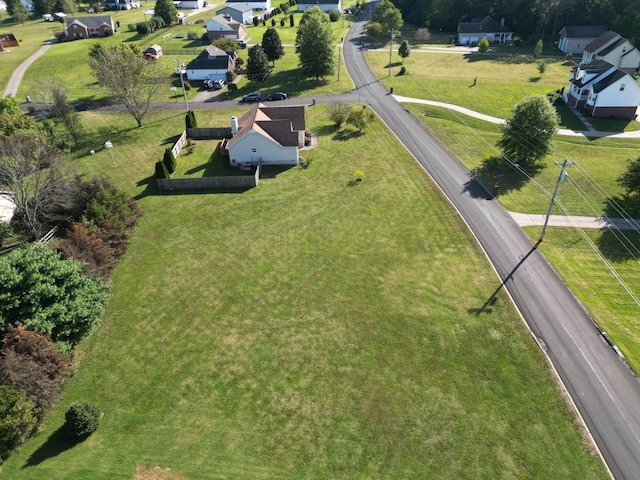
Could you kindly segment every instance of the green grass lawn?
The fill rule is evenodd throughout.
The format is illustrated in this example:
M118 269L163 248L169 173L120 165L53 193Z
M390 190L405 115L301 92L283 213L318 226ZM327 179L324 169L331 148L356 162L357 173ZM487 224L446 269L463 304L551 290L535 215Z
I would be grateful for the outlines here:
M555 136L554 154L545 160L544 167L529 181L498 157L499 153L495 146L501 135L497 126L437 108L407 104L407 108L418 118L449 148L489 191L496 182L500 185L499 201L509 210L526 213L545 214L559 173L559 167L552 163L566 158L577 162L577 166L568 168L569 179L561 184L558 199L572 215L602 216L606 205L606 199L619 196L623 193L616 181L617 177L626 170L627 160L638 156L640 140L592 139ZM590 250L585 240L573 229L554 229L546 234L543 252L598 321L620 347L636 372L640 372L640 331L638 306L631 302L628 295L612 275L608 267ZM639 259L634 259L612 234L592 231L589 235L611 260L615 268L636 295L640 292L640 279L637 274L640 264ZM540 237L540 228L526 229L534 240ZM623 241L637 246L639 238L626 232L629 239ZM556 205L552 213L563 214ZM633 252L635 247L626 247Z
M308 127L318 133L319 147L304 153L310 167L285 169L262 179L258 187L241 193L178 194L160 195L148 180L155 162L183 125L183 116L167 112L151 115L144 129L129 129L133 121L122 114L83 114L91 130L81 152L111 136L116 167L105 150L76 156L74 167L89 174L108 173L116 183L138 197L145 213L124 259L115 272L113 295L101 326L76 352L80 365L59 406L48 417L41 432L1 466L3 479L131 479L139 466L171 468L177 479L333 478L464 478L608 479L601 461L590 452L548 373L548 365L503 292L489 313L475 314L499 283L460 218L391 134L377 121L361 136L351 130L335 131L320 106L308 109ZM74 447L57 441L63 414L69 404L82 398L97 403L105 414L98 432ZM197 112L199 126L226 125L233 111ZM367 175L360 185L352 185L353 171L360 169Z

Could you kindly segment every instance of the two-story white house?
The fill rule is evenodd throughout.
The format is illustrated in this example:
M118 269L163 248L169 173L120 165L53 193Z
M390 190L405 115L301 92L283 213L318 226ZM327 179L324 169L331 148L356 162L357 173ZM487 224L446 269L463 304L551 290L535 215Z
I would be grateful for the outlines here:
M630 73L637 71L640 67L640 51L626 39L616 33L611 31L607 31L585 46L581 61L582 64L588 64L596 60L603 60L617 67Z

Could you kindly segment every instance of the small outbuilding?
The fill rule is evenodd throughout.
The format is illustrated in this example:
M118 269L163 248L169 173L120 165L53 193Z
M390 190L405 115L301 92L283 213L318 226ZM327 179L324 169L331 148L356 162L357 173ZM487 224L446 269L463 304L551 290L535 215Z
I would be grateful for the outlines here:
M15 36L11 33L6 33L8 34L0 34L0 46L4 48L19 46L19 43Z
M143 54L145 59L148 59L157 60L163 55L162 48L159 44L154 44L145 50Z
M591 42L607 31L606 26L565 26L559 33L558 49L560 49L563 53L582 54L586 46Z

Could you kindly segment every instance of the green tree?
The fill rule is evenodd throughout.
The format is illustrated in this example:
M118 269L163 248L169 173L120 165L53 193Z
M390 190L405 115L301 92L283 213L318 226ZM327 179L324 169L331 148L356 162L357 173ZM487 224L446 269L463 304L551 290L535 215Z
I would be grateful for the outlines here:
M294 16L295 15L291 14L289 16L289 23L291 28L293 28L295 25Z
M38 421L34 411L34 406L26 397L26 392L17 390L15 387L8 385L0 385L0 456L5 457L10 452L24 442L36 428Z
M263 82L270 76L271 72L270 68L268 64L268 59L262 47L258 45L249 48L248 53L248 57L246 71L247 78L251 81L258 81Z
M151 99L161 85L164 77L163 73L159 68L158 62L147 62L141 54L139 47L132 46L122 43L112 46L99 46L99 41L89 51L89 64L100 85L108 89L136 121L139 127L143 127L143 119L149 110Z
M12 114L0 113L0 136L4 136L9 137L19 131L25 132L38 130L38 126L34 120L29 116L21 112L17 114Z
M194 111L190 110L186 113L185 118L185 126L187 129L192 128L197 128L197 122Z
M265 32L263 36L262 43L262 48L267 57L268 61L272 61L272 65L275 65L275 61L278 60L284 56L285 52L283 47L278 33L275 28L268 28Z
M219 48L227 53L235 52L240 49L240 47L235 39L229 38L220 38L213 41L211 44Z
M174 173L176 168L177 164L175 157L171 149L171 148L166 147L162 162L164 165L168 173L170 174Z
M511 118L506 121L502 128L502 137L497 144L502 150L504 155L514 162L524 167L532 166L551 152L553 135L558 131L558 116L553 106L543 95L535 94L526 97L515 106Z
M375 38L379 38L382 37L384 32L381 24L376 22L369 22L366 27L366 31L368 35Z
M543 48L543 42L542 40L538 40L534 48L534 55L535 57L539 57L541 55Z
M372 121L374 117L374 113L364 105L362 108L358 107L354 107L350 112L346 120L346 123L353 126L358 129L358 132L362 132L363 129Z
M403 40L400 45L398 51L399 56L402 58L402 62L404 65L404 61L410 54L410 47L408 41L404 40Z
M65 414L65 423L64 428L67 434L75 438L86 438L99 427L101 413L99 408L87 402L81 402L71 406Z
M83 133L83 127L79 113L78 113L70 102L68 96L68 88L65 84L55 81L47 82L47 84L44 88L50 91L52 102L52 107L49 116L58 124L63 126L73 140L77 147L78 143Z
M27 329L44 332L50 335L52 339L70 346L74 345L95 328L109 295L109 286L100 280L80 274L83 264L74 260L61 260L60 254L39 243L17 249L0 258L0 332L6 332L11 325L22 322Z
M335 57L334 36L328 15L315 6L305 11L299 23L296 39L296 52L299 57L299 62L305 77L314 77L318 80L334 73L335 65Z
M338 129L346 121L349 115L351 108L346 103L340 102L335 102L327 106L327 112L330 119Z
M258 27L260 23L260 18L258 16L254 16L253 19L253 25L256 27Z
M404 24L401 11L389 0L380 0L376 6L373 14L372 21L380 24L384 31L399 30Z
M627 170L618 177L617 180L618 184L625 190L627 196L637 199L640 199L640 156L635 159L628 160L627 165Z
M178 19L177 10L172 0L156 0L154 11L154 15L162 18L167 26L171 25L176 24Z
M170 176L163 161L157 161L155 165L155 178L159 179L163 179L171 177Z
M5 114L16 115L24 113L20 110L19 105L15 97L7 95L9 96L0 97L0 114Z
M51 13L55 11L56 1L58 0L33 0L33 4L35 11L36 15L43 15L41 14Z
M546 71L546 64L544 61L540 61L537 66L538 71L540 75L540 77L542 77Z
M16 23L20 23L24 24L24 23L29 17L29 12L19 0L13 9L12 16Z
M481 53L486 53L489 49L489 42L487 38L488 37L484 37L479 41L478 46L478 51Z

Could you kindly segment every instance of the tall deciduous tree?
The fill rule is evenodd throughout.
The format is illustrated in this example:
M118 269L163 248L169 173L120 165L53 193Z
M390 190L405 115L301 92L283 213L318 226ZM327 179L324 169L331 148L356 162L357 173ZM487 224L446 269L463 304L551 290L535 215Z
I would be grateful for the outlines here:
M62 342L70 346L76 344L96 326L109 294L109 286L97 278L89 277L81 274L82 264L72 259L62 260L60 254L39 243L20 248L0 258L0 332L6 332L10 326L20 322L29 330L40 331L49 334L54 341Z
M50 91L52 102L52 108L49 116L58 124L63 126L73 140L77 147L83 132L83 128L79 113L78 113L70 102L68 96L68 87L62 83L54 81L49 83L45 88Z
M317 7L313 7L305 11L299 23L296 39L296 52L299 57L299 62L305 76L308 77L315 77L317 81L326 76L333 74L335 67L334 36L329 17L328 15Z
M268 64L268 59L262 47L258 45L250 46L248 53L248 57L246 71L247 78L251 81L258 81L263 82L270 76L271 72L270 68Z
M380 0L376 6L373 14L372 21L381 24L384 31L398 30L403 26L404 22L401 11L389 0Z
M373 112L364 105L362 108L358 107L354 107L350 112L346 120L347 124L351 125L358 129L358 132L362 132L363 129L373 120L374 116Z
M627 170L619 176L617 180L620 186L625 189L627 196L631 197L640 198L640 156L633 160L629 160L627 164Z
M400 45L398 51L399 56L402 58L402 62L404 65L404 61L410 54L410 47L408 41L404 40L403 40Z
M538 40L534 48L534 55L535 57L539 57L541 55L543 48L543 44L542 40Z
M269 61L272 61L272 65L275 65L275 61L278 60L284 56L285 52L283 47L278 33L274 27L268 29L264 32L262 43L262 47Z
M100 85L108 89L136 121L139 127L143 127L143 119L149 109L151 99L161 85L162 79L162 73L159 69L157 62L147 62L140 53L140 48L122 43L114 46L105 46L97 42L89 52L89 64Z
M177 10L172 0L156 0L154 15L162 18L167 26L174 25L172 24L177 23L178 18L177 14Z
M63 154L51 145L49 139L36 131L17 131L9 137L0 137L0 185L7 187L13 192L16 206L16 219L18 224L35 237L39 236L57 222L66 218L66 212L70 210L72 202L68 180L63 167Z
M544 96L536 94L524 98L514 107L512 118L508 119L502 128L502 137L498 144L504 154L514 162L524 167L531 166L551 152L552 148L552 138L558 129L558 116L553 106Z
M29 13L22 3L18 0L11 14L14 19L17 23L24 23L29 17Z

